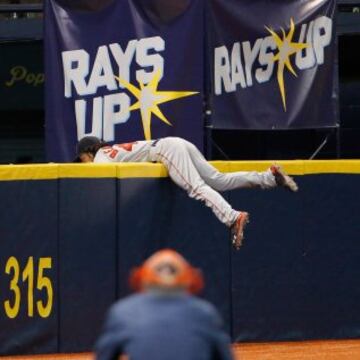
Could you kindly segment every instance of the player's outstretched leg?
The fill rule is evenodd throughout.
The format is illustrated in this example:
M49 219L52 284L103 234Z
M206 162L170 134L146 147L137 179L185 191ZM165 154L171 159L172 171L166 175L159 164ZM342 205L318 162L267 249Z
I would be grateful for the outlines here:
M244 236L244 230L245 226L249 223L249 214L246 212L240 212L237 219L231 227L231 236L232 244L236 250L239 250L243 242Z
M206 206L210 207L217 218L223 223L229 227L238 219L239 212L233 209L229 203L224 199L222 195L206 184L198 172L186 148L182 139L169 137L160 140L154 147L155 151L152 155L152 159L163 164L167 168L170 178L179 186L186 191L190 197L204 202Z
M298 190L298 186L294 180L284 172L280 166L276 164L273 164L270 168L270 169L272 173L275 178L276 184L285 188L293 192L297 192Z

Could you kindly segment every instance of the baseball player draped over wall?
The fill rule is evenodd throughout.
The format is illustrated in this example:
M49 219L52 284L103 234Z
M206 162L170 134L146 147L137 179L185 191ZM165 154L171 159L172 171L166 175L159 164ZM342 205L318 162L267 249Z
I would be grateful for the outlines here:
M208 163L199 150L191 143L181 138L175 137L167 137L156 140L138 141L131 143L108 145L96 137L86 136L80 140L77 146L77 155L76 162L112 163L123 162L161 162L167 169L170 177L175 183L186 191L190 197L202 201L210 208L219 220L231 229L232 242L235 248L240 249L244 236L244 228L249 220L249 214L244 211L236 211L218 192L242 188L250 188L259 187L263 189L269 189L278 186L282 186L294 192L298 190L298 186L293 179L286 174L278 165L272 165L266 172L245 172L221 173Z

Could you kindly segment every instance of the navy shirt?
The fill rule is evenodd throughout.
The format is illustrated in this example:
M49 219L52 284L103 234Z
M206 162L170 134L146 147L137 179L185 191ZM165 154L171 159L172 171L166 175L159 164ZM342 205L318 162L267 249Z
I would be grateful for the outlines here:
M108 312L103 331L96 344L95 349L97 360L116 360L120 354L127 354L131 360L216 360L232 360L229 338L222 329L222 323L218 314L214 307L207 302L193 296L183 293L179 294L168 294L152 292L148 292L130 296L114 304Z

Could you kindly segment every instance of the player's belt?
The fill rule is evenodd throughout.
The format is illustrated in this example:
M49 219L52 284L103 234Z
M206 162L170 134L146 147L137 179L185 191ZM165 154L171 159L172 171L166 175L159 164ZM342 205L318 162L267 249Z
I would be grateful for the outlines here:
M161 139L157 139L152 142L151 147L155 147L156 145L160 140ZM155 163L158 161L155 160L151 162Z
M156 145L160 140L161 139L156 139L156 141L155 139L151 145L152 147L156 146Z

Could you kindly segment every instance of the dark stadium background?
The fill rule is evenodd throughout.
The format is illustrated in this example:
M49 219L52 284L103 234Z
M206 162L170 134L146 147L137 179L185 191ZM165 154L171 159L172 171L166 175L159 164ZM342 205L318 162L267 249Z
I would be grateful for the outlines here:
M360 0L338 0L337 34L338 44L339 112L339 127L335 129L287 130L276 131L222 130L207 130L205 134L206 154L209 160L311 159L331 159L340 158L347 159L360 157L360 53L358 49L360 42ZM43 40L42 0L29 0L25 1L15 0L11 1L0 1L0 153L0 164L46 162L44 143L44 115L43 86L26 86L19 84L10 91L4 82L9 81L9 72L4 63L9 67L22 64L33 74L43 73Z

